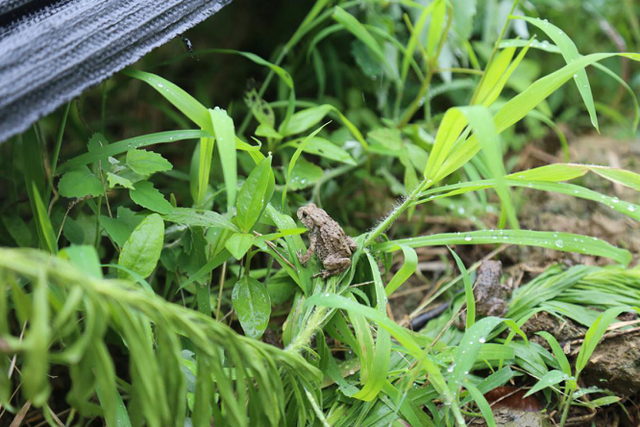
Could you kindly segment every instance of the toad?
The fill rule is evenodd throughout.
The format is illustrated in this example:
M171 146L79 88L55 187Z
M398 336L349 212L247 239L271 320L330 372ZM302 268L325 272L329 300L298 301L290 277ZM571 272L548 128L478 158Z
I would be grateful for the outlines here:
M486 260L480 265L476 279L474 289L474 294L476 301L476 312L479 317L492 316L501 317L505 315L508 310L506 301L509 297L510 287L506 285L502 285L500 281L502 273L502 265L501 261Z
M338 274L348 269L351 265L351 257L357 247L356 243L351 237L346 235L344 231L339 224L330 217L323 209L319 208L311 202L308 206L298 208L297 215L300 220L309 230L309 235L310 245L307 251L304 255L298 254L299 261L305 266L315 252L324 267L315 277L319 275L324 278Z

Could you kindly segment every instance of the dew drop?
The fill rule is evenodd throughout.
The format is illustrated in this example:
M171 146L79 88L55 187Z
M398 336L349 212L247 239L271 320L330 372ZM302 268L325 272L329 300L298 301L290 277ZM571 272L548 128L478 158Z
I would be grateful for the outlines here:
M465 236L464 240L468 242L471 241L472 241L472 237L468 235L466 236Z
M482 337L479 339L480 344L481 343L485 343L486 342L486 338Z
M558 248L562 248L564 246L564 242L561 240L557 240L556 239L555 244Z
M631 212L635 212L635 210L636 210L634 206L630 205L626 208Z

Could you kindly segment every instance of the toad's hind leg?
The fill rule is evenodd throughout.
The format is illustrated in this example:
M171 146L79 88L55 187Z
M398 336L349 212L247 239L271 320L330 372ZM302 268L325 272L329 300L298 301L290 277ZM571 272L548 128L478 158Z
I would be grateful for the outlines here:
M330 255L324 259L323 264L324 269L319 274L324 278L331 276L336 275L348 269L351 265L351 259L346 257L340 257L336 255Z

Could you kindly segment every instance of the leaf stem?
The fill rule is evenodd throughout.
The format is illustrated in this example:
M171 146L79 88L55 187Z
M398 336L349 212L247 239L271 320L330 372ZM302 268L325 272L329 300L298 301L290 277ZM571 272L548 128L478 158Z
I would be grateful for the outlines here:
M291 343L286 347L285 351L292 353L298 353L307 347L316 331L322 327L322 325L326 318L327 308L323 307L317 306L314 312L307 322L305 322L304 327L295 337Z
M377 237L390 227L393 222L417 199L419 195L431 185L434 181L425 178L421 181L407 198L398 206L369 234L364 243L364 247L370 246L375 241Z

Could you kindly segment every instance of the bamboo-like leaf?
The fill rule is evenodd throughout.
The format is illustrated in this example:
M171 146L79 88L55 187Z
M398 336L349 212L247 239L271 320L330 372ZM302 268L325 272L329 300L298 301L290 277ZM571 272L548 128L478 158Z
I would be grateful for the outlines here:
M416 252L412 248L405 246L401 246L404 256L404 262L401 268L400 268L389 282L386 288L386 296L388 297L404 283L417 269L418 259Z
M291 178L293 169L295 165L297 160L306 146L326 125L326 124L317 129L305 138L300 144L290 159L289 164L287 170L287 176L285 186L283 191L281 204L284 206L286 201L287 190L289 186L289 182Z
M540 331L535 334L542 336L548 343L552 350L561 369L566 375L570 376L572 373L570 364L562 348L553 335L552 335L545 331Z
M566 62L570 63L581 56L572 40L560 29L546 20L536 18L521 16L513 16L510 18L522 19L545 32L559 49ZM590 116L593 125L599 133L598 121L592 94L586 71L583 69L576 72L573 77L576 85Z
M227 202L228 212L235 204L237 189L237 174L236 147L236 139L233 121L228 115L226 111L216 107L215 109L209 110L212 124L215 133L222 166L224 179L227 193ZM207 184L208 182L208 174L207 176Z
M32 193L37 215L36 220L36 225L44 241L42 246L45 248L51 253L56 254L58 250L57 240L49 217L45 206L35 183L32 183Z
M635 310L629 307L622 306L624 307L613 307L602 313L590 327L585 336L584 341L576 360L576 378L585 367L610 324L615 320L617 316L624 312L629 312ZM636 309L640 313L640 309Z
M380 63L384 65L390 77L397 79L398 77L394 68L387 59L381 47L375 39L359 21L353 16L338 6L335 6L332 18L342 25L345 29L353 34L357 38L366 45Z
M464 380L464 385L475 402L482 414L485 420L488 427L496 427L496 423L494 418L492 409L488 402L480 390L468 380Z
M527 397L533 394L546 388L551 387L564 381L567 381L573 378L561 371L557 370L552 370L545 375L526 393L524 397Z
M207 108L181 88L169 81L157 75L139 70L128 69L123 71L123 74L139 79L147 83L169 101L173 105L195 123L202 128L206 128L209 121L209 114Z
M467 269L462 261L455 251L448 247L449 250L452 255L461 274L463 281L465 293L466 307L466 322L465 326L467 330L472 327L475 322L475 297L473 289L473 284L469 276Z

